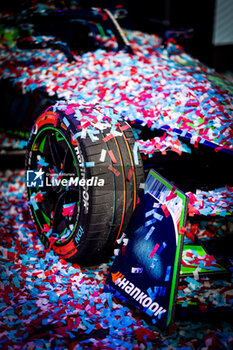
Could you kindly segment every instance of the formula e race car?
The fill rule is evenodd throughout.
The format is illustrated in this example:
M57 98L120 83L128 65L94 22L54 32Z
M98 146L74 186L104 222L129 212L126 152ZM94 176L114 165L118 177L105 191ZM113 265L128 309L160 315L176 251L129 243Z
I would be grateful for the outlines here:
M228 168L233 153L233 125L232 121L233 105L233 87L228 81L189 55L172 38L166 41L155 35L129 30L122 30L112 11L96 9L89 10L61 11L49 11L20 19L20 28L16 43L12 48L1 45L0 62L1 80L0 78L3 143L9 144L10 132L15 133L31 131L26 151L26 182L30 207L35 224L43 243L65 259L86 263L99 258L111 251L127 227L138 200L148 169L153 167L184 191L204 190L196 194L190 193L189 215L228 215L232 213L232 204L227 202L227 198L232 197L231 178ZM221 187L220 192L207 192L215 187Z

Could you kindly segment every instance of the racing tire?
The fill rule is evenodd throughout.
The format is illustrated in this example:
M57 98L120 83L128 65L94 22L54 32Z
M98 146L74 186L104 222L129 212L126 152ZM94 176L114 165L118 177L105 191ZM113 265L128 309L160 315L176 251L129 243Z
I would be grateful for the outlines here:
M132 128L113 109L96 106L85 106L62 104L50 107L36 120L29 139L26 155L26 184L31 214L41 240L47 249L52 249L63 259L83 265L93 264L112 254L116 241L120 239L128 224L137 202L140 190L140 184L144 182L144 171L140 154L136 146Z

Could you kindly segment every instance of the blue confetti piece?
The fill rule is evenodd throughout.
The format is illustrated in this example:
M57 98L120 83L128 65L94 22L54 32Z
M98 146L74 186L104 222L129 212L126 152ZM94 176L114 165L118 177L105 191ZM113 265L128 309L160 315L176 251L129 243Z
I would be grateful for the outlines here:
M166 242L163 242L161 246L159 248L156 253L157 253L158 256L164 249L165 249L167 245Z
M42 156L40 159L41 160L37 160L37 164L45 167L49 165L49 162L48 164Z
M194 285L200 287L202 286L201 283L194 279L188 276L186 279L186 281L192 285Z
M39 208L34 198L35 197L31 197L29 203L32 205L34 210L37 211Z
M163 215L161 215L154 211L153 215L154 217L155 218L159 220L160 222L163 218Z
M59 296L54 292L50 292L49 295L49 299L51 302L55 302L55 303L59 300ZM62 300L62 297L61 298Z
M166 270L165 277L164 281L166 282L170 280L171 269L172 267L171 266L167 266Z
M145 240L149 240L149 239L154 231L155 229L154 225L153 227L152 225L150 229L144 238Z
M85 168L91 167L94 167L95 166L95 162L93 161L89 162L84 162L80 165Z
M90 334L95 328L95 324L91 325L90 325L86 331L83 333Z
M153 314L154 312L148 308L144 311L151 317L153 317Z
M154 218L150 220L145 222L145 227L147 227L155 223L156 221L156 219Z
M63 116L63 122L67 128L69 127L70 123L65 116L64 118Z
M20 288L20 284L18 279L15 275L15 277L13 277L13 281L14 285L16 288Z
M149 215L150 216L154 214L154 209L151 210L145 213L145 214L146 219Z
M153 292L151 287L150 286L147 290L147 292L149 296L152 300L154 300L156 295L155 292Z

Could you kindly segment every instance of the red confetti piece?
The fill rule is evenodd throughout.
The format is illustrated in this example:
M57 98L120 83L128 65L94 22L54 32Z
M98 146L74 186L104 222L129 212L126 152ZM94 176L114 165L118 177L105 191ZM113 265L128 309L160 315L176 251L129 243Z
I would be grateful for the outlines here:
M53 237L49 237L49 247L46 249L45 250L46 253L49 253L50 252L52 247L57 240L57 239Z
M175 192L176 188L175 185L172 189L171 193L166 197L166 201L168 201L176 197L177 195Z
M150 258L154 258L153 257L158 249L160 245L157 243L156 244L151 252L149 256Z
M111 165L109 165L108 168L115 176L119 176L120 174L120 172Z
M62 211L62 215L64 216L68 216L72 217L74 211L75 205L75 204L70 205L72 206L66 207L65 208L63 207Z
M48 277L52 275L53 274L57 273L58 271L56 266L55 266L50 269L52 270L46 271L44 273L47 278Z
M170 213L166 205L167 204L162 204L161 207L166 217L167 217L171 214Z
M43 194L38 192L35 196L34 198L36 201L38 203L43 201Z
M124 125L119 127L122 132L130 128L131 127L127 124Z
M115 137L111 134L110 134L102 139L104 140L102 141L107 142L113 138Z
M110 151L109 149L108 153L111 159L114 164L118 162L117 161L111 149Z
M75 113L75 112L72 107L68 106L65 111L65 114L68 115Z
M40 232L44 233L45 231L45 233L49 232L50 228L48 225L49 224L44 224L43 227L42 231Z
M182 226L179 231L180 234L183 235L186 233L186 228Z
M134 172L136 171L131 167L128 172L127 176L127 180L130 181Z

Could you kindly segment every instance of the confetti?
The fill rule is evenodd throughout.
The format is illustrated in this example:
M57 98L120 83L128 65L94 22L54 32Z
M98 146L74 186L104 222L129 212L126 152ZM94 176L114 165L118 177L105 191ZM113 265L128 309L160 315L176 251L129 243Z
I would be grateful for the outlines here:
M66 262L54 254L52 248L48 254L40 242L29 214L24 185L24 174L23 170L11 171L0 172L0 211L1 215L0 226L1 237L0 258L1 263L0 280L0 310L1 320L0 343L3 348L26 348L30 349L59 348L106 348L110 349L155 348L163 349L174 348L186 349L215 348L230 348L233 344L232 325L226 320L189 321L176 318L176 323L169 333L162 335L154 325L150 325L126 306L113 300L102 290L111 262L99 265L94 268L81 268L77 265ZM76 63L68 63L66 57L58 51L34 49L33 60L29 50L0 50L0 67L1 79L7 79L25 94L41 88L51 96L57 95L60 101L51 108L65 111L66 116L72 114L80 121L84 113L76 105L103 103L113 107L116 113L132 123L136 121L152 130L164 130L163 136L144 141L139 139L135 144L133 152L134 162L138 163L137 150L149 156L157 151L165 155L168 150L179 154L192 151L179 137L186 137L194 147L209 142L217 149L233 150L232 129L232 87L211 70L187 54L171 39L165 47L158 36L127 30L127 36L136 54L131 56L120 51L115 54L101 50L75 57ZM211 215L210 219L197 223L189 222L186 227L185 239L197 236L207 238L214 237L217 232L222 235L228 232L223 220L232 213L232 187L225 187L214 191L189 193L190 201L189 213L194 221L197 215ZM210 281L197 281L198 275L194 278L180 282L178 300L184 309L188 309L188 302L195 302L204 313L211 305L216 311L223 306L232 309L232 283L222 280ZM1 148L25 148L26 142L1 135ZM98 135L91 132L91 125L87 123L83 134L81 130L73 136L73 141L88 132L94 143ZM47 5L34 2L34 12L47 9ZM104 139L105 143L119 135L114 129ZM98 114L95 110L91 117L85 116L85 122L91 123ZM102 118L94 124L97 130L104 130ZM38 194L31 198L35 206L44 196ZM165 282L169 280L171 272L171 265L164 273ZM150 291L149 295L166 293L158 288ZM76 109L70 105L64 100L75 100ZM110 39L108 44L114 49L115 41ZM125 125L119 129L124 132L129 126ZM105 160L106 154L101 153L101 162ZM163 211L169 215L168 209L164 204ZM37 164L46 166L41 158ZM70 127L65 117L64 126ZM49 226L45 226L46 233L50 231ZM220 224L213 221L218 217ZM55 237L50 237L51 245Z
M120 174L120 173L117 169L110 165L109 164L108 168L115 176L119 176Z
M95 166L95 162L93 161L89 162L84 162L80 165L85 168L91 167L94 167Z
M154 258L153 257L159 248L159 244L156 244L152 250L149 256L150 258Z
M191 215L196 214L207 216L208 215L216 215L225 217L225 216L233 213L233 187L228 186L220 188L210 191L203 191L197 190L195 194L189 192L186 194L190 197L189 206L189 211Z
M166 46L161 45L161 39L155 35L144 34L136 31L126 30L127 36L134 51L133 57L121 51L115 53L102 51L88 52L81 56L75 55L75 62L69 63L63 53L56 50L46 49L34 49L34 56L35 61L31 60L31 50L16 49L2 50L0 56L1 67L0 71L2 79L8 79L25 93L42 88L51 96L57 95L60 100L75 101L84 104L96 105L96 103L105 104L113 107L116 112L130 122L137 122L152 129L164 130L164 136L155 137L150 140L137 140L133 153L135 164L137 164L137 147L142 153L148 155L158 151L165 155L168 149L181 155L183 151L190 153L191 149L179 137L186 137L195 148L200 144L210 144L218 150L222 149L233 150L232 127L232 100L233 90L230 84L225 80L220 78L213 70L206 67L183 51L181 47L172 42L168 41ZM65 111L66 115L74 114L79 119L83 113L78 110L74 111L71 107ZM117 131L113 129L110 135L105 136L104 141L108 142ZM115 43L110 37L107 44L114 48ZM127 124L119 129L124 132L128 128ZM63 122L68 127L68 119L64 118ZM41 65L36 64L37 60L41 60Z
M106 157L107 151L103 149L101 151L100 159L98 159L102 162L104 162Z
M150 230L149 230L144 239L147 240L149 240L150 236L151 236L155 229L155 227L153 226L151 226Z
M167 267L165 275L165 279L163 280L168 281L169 281L171 272L171 268L173 268L171 266L167 266Z
M132 177L134 172L136 171L131 167L128 172L127 177L127 181L130 181Z
M111 160L114 164L118 162L117 161L111 149L110 151L109 149L108 153L111 159Z

